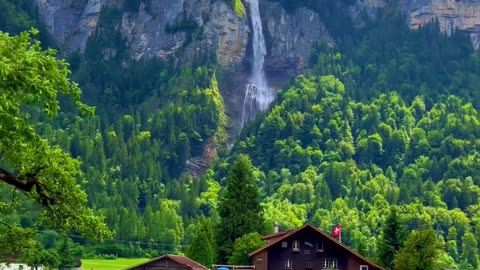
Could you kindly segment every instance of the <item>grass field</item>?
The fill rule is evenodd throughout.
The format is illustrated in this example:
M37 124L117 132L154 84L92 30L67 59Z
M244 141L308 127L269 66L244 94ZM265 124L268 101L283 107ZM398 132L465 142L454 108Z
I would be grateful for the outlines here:
M119 259L121 258L114 260L91 260L83 259L82 262L82 269L85 270L120 270L132 266L139 264L148 260L149 259Z

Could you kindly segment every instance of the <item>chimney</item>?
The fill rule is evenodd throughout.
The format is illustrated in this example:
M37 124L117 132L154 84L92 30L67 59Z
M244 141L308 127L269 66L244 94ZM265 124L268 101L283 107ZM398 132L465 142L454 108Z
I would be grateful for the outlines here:
M279 231L279 227L277 223L275 223L274 229L274 233L278 233Z

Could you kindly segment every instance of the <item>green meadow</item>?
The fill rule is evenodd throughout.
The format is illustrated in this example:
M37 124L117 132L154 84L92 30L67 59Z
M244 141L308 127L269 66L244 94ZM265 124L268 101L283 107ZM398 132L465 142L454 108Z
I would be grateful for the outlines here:
M113 260L91 259L86 259L82 260L82 269L87 270L119 270L142 263L148 260L149 259L128 259L121 258Z

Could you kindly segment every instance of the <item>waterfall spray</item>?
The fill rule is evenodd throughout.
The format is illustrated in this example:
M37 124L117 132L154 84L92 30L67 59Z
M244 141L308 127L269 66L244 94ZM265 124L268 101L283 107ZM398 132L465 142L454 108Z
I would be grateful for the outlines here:
M242 126L259 110L266 110L273 99L273 91L269 88L265 74L264 67L265 57L267 52L261 19L258 0L249 0L250 13L253 31L253 61L251 78L245 89L245 95L242 114Z

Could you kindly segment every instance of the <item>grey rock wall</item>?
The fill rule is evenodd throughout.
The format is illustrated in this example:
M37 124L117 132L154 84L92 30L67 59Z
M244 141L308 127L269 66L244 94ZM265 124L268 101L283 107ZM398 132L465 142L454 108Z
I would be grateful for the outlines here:
M239 65L246 60L249 43L250 24L247 17L239 18L225 0L165 0L159 1L151 0L142 2L137 12L124 12L119 27L121 33L132 53L132 59L155 58L165 59L171 56L177 57L180 63L190 61L196 54L204 54L212 51L221 65L228 67ZM269 1L262 1L261 10L264 21L266 34L269 38L269 58L268 63L272 69L290 67L293 71L301 67L315 40L322 36L330 38L317 13L302 7L293 14L287 14L280 5ZM124 1L118 0L35 0L39 8L39 13L47 28L61 48L68 52L85 50L88 39L97 28L102 7L122 7ZM183 30L180 26L194 23L196 29L193 34ZM104 48L105 59L114 54L116 48Z
M432 20L437 19L439 23L441 31L450 34L455 30L463 31L469 34L476 49L480 49L480 0L402 0L399 5L400 11L407 15L408 24L412 29L416 29L421 26L432 21ZM387 6L391 2L388 0L358 0L355 6L351 8L352 14L357 14L360 9L367 10L371 15L376 8Z

